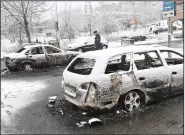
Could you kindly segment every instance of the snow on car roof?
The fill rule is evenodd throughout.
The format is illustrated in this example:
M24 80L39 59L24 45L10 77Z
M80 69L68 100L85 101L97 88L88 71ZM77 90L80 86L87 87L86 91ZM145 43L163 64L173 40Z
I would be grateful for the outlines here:
M78 56L78 57L91 58L97 58L106 57L110 57L124 53L135 52L139 52L146 51L155 50L157 46L158 49L173 49L168 47L162 46L160 46L155 44L153 45L133 45L114 48L110 48L103 50L94 51L90 51L85 53L83 53L79 55Z
M48 46L55 47L55 48L57 47L47 44L32 44L34 45L30 44L30 45L23 46L26 48L29 48L41 46ZM58 49L59 49L59 48L58 47Z

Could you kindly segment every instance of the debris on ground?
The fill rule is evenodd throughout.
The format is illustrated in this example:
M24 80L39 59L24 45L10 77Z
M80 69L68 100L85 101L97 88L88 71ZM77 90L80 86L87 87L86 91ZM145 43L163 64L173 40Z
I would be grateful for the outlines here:
M116 114L126 114L128 113L124 110L118 110L117 109Z
M88 123L85 121L82 121L79 123L84 125Z
M57 96L51 96L53 97L49 97L48 99L50 103L54 103L56 100Z
M1 76L5 76L6 74L10 74L10 71L6 69L2 72L1 71Z
M63 115L64 115L62 108L59 112Z
M84 127L85 123L86 124L88 123L85 121L81 121L80 123L76 123L77 126L80 127Z
M103 124L100 119L96 118L93 118L89 120L88 123L88 124L92 126L99 125Z
M118 114L121 112L118 110L115 112Z
M86 115L87 115L87 112L84 112L81 114Z
M55 105L52 104L48 104L48 108L51 108Z
M53 110L52 114L55 115L55 112Z

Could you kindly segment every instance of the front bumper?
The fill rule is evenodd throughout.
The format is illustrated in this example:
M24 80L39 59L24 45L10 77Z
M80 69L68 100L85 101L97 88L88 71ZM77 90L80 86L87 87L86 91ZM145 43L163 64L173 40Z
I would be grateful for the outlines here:
M5 62L5 65L8 69L13 70L19 69L18 64L17 66L16 62Z

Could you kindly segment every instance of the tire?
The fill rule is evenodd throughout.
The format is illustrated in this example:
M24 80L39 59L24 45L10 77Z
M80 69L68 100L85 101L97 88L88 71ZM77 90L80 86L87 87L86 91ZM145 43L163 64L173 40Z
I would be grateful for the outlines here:
M21 64L21 70L24 71L33 71L34 69L34 65L31 63L25 63Z
M80 48L79 47L78 52L83 52L83 50L84 49Z
M142 100L140 94L136 91L131 91L125 94L126 95L121 96L118 102L119 104L119 108L121 108L127 111L127 112L131 112L136 110L141 106L142 102Z
M107 46L103 45L102 48L103 49L107 49Z

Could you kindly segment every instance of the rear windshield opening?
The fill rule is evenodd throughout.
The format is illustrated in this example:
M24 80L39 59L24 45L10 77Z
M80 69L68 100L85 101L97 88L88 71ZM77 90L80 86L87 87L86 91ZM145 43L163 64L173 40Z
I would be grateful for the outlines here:
M67 70L71 72L83 75L87 75L91 74L91 72L94 66L95 62L95 61L94 59L84 58L77 58L69 67Z

